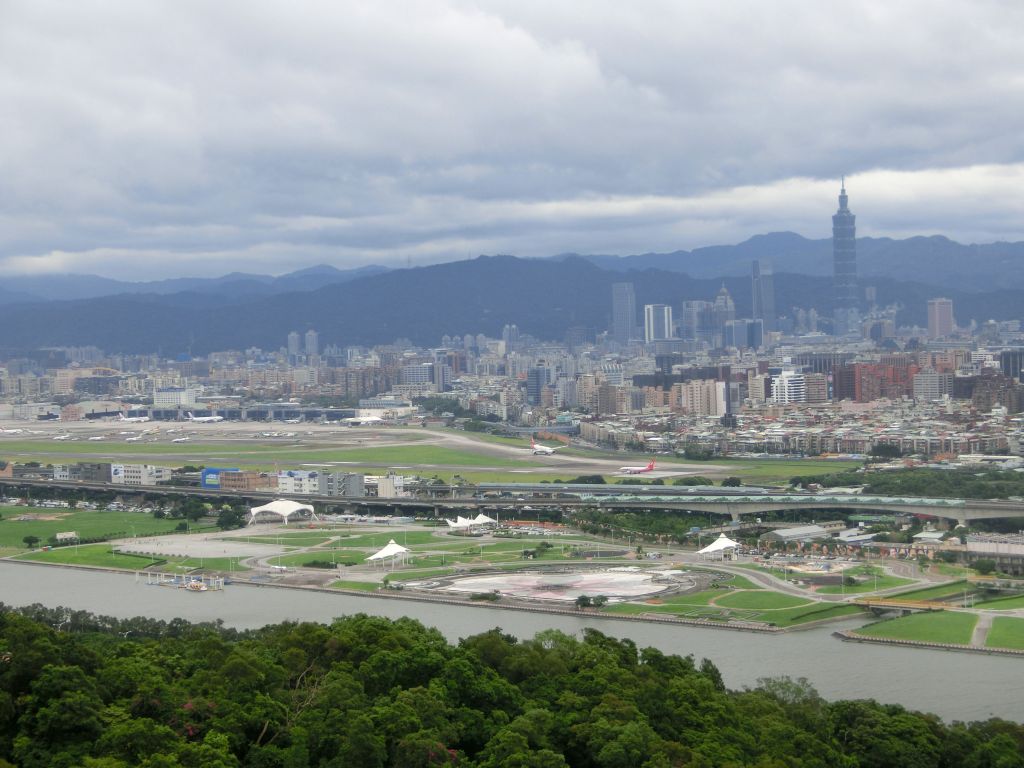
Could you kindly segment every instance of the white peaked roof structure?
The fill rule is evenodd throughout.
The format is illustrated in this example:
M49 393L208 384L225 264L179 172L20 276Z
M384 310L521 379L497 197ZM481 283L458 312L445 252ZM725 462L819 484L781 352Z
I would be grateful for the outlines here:
M698 556L703 559L710 559L714 560L731 558L735 553L736 548L740 546L738 543L728 538L723 532L719 537L710 544L697 552Z
M404 562L409 552L407 548L397 544L393 538L384 548L366 558L366 561L373 562L381 562L390 561L393 565L397 562Z
M291 516L299 512L308 511L312 520L316 520L320 519L315 514L313 506L292 501L285 499L277 499L262 506L250 508L250 518L248 524L253 525L257 516L262 513L266 513L276 515L282 519L286 524Z
M481 513L475 518L471 519L460 516L454 521L445 519L445 521L450 528L457 529L467 529L476 526L495 524L495 520Z

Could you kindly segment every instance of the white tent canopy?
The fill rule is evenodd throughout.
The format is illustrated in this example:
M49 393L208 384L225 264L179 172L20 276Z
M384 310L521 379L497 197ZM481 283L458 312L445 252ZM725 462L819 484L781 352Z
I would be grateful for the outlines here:
M312 505L304 504L285 499L277 499L262 506L250 508L250 514L249 525L254 524L257 516L262 513L266 513L276 515L282 518L286 525L291 516L302 511L308 511L312 520L318 520Z
M387 545L377 552L367 557L365 561L374 562L383 562L389 559L393 564L397 561L404 561L410 550L398 544L392 538Z
M476 526L495 524L497 522L491 518L481 513L476 518L470 519L458 515L456 521L444 520L450 528L461 529L467 529Z
M728 538L725 533L721 533L719 537L710 544L697 552L698 556L704 559L724 559L735 554L736 549L740 544Z
M494 524L497 522L495 520L481 513L473 520L473 524L478 525L483 525Z

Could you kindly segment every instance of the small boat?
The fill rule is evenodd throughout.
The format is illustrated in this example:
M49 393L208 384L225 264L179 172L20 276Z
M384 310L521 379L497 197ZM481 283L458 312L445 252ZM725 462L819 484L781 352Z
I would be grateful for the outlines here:
M193 580L186 583L185 588L191 591L198 592L204 592L208 590L208 586L201 581L197 580Z

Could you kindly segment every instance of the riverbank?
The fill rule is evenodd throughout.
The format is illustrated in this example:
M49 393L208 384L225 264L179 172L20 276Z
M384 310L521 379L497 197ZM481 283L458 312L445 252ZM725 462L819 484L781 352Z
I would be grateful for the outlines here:
M1024 657L1024 650L1018 649L987 647L958 644L932 642L891 638L873 637L857 634L856 630L841 630L833 632L833 636L847 642L900 646L934 650L953 651L985 655L998 655Z

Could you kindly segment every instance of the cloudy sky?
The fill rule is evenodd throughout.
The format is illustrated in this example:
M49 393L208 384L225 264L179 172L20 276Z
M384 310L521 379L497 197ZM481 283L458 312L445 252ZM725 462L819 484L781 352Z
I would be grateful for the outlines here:
M570 251L629 254L737 242L760 232L792 230L813 238L829 236L840 175L844 174L861 235L942 234L967 243L1024 239L1024 6L1016 2L728 2L586 0L482 2L435 0L417 2L137 0L0 0L0 273L90 272L128 279L248 271L280 273L310 265L419 264L493 253L540 256Z

